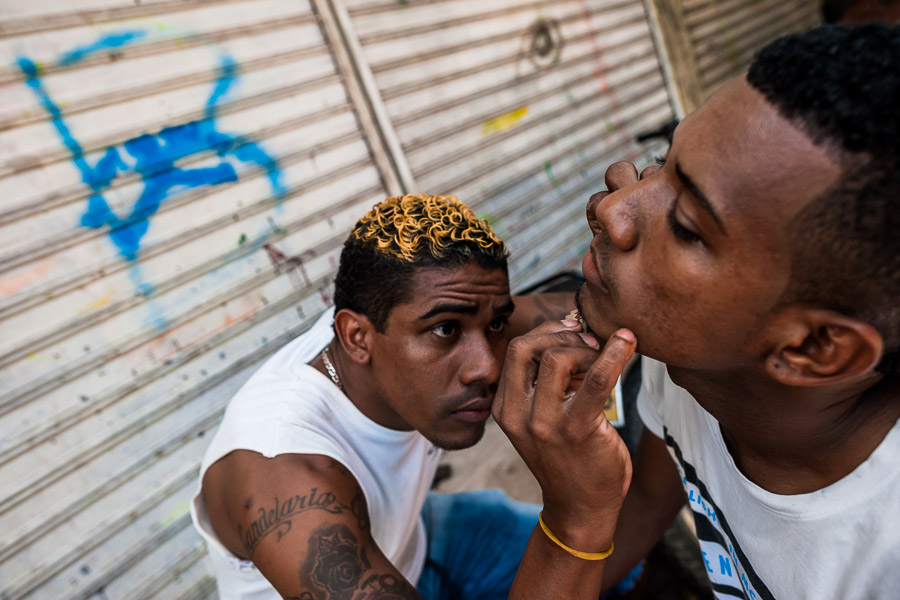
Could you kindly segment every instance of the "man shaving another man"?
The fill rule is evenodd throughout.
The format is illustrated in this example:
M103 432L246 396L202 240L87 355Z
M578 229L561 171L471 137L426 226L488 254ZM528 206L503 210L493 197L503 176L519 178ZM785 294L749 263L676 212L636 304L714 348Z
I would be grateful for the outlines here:
M500 381L492 412L537 478L545 501L538 527L532 515L497 523L490 538L470 546L475 564L502 565L506 581L521 556L509 598L594 599L643 557L687 500L694 513L708 571L718 598L894 598L900 596L900 469L895 468L900 449L900 254L898 243L900 54L900 29L880 26L824 28L779 40L760 52L747 74L731 82L679 126L664 165L637 173L632 165L617 162L606 173L608 191L591 197L587 216L595 237L583 266L587 283L580 296L581 316L606 347L572 321L548 323L511 343L501 378L498 358L507 345L497 337L510 300L504 270L470 245L480 258L425 270L378 326L377 318L348 307L335 313L336 346L325 323L282 351L247 384L255 399L314 395L311 410L277 401L279 422L304 433L289 443L280 426L246 442L250 424L274 414L270 407L235 398L203 465L203 490L193 506L201 529L237 582L251 573L250 563L286 598L416 598L417 571L427 571L422 542L433 539L415 522L437 459L429 455L430 440L455 448L478 439L493 382ZM602 414L604 399L637 346L647 358L639 409L648 427L632 464L624 444ZM417 497L397 509L398 488ZM515 506L503 501L499 514L517 514ZM580 388L570 389L572 377L585 372ZM473 571L465 574L478 585L487 578ZM458 597L482 597L465 588ZM364 391L349 382L368 381Z
M648 551L687 500L693 512L707 570L716 598L872 600L900 598L900 313L900 27L824 27L777 40L758 53L747 74L730 82L679 125L664 164L638 173L630 163L614 163L605 174L608 191L593 195L586 212L594 238L583 265L586 282L578 297L581 317L597 336L610 342L600 355L560 324L548 323L510 345L493 413L541 484L545 505L542 522L558 541L551 550L569 566L557 597L595 598L605 575L615 580ZM647 427L633 463L601 414L602 394L623 358L636 347L645 357L638 407ZM607 560L583 561L561 546L596 556L614 547ZM587 371L579 391L567 391L570 375ZM513 593L534 579L516 578ZM536 528L532 542L547 535Z
M574 306L572 294L545 294L540 297L510 297L506 247L485 222L452 197L409 196L383 201L358 222L345 243L335 283L335 310L326 312L309 331L281 349L256 372L232 400L201 465L201 488L191 507L195 525L208 543L221 599L259 600L272 598L331 599L505 599L537 517L538 507L515 502L496 490L444 495L428 493L442 450L470 447L482 438L509 339L548 318L557 319Z

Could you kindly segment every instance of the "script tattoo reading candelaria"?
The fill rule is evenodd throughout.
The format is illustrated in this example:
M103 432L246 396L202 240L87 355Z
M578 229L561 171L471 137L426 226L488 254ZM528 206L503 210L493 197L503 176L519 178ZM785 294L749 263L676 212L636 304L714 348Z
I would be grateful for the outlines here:
M276 542L281 540L291 529L292 524L291 517L308 510L323 510L331 514L342 514L350 508L336 501L336 496L329 492L320 493L316 488L312 488L308 494L295 496L284 499L274 497L274 507L268 508L262 507L258 509L259 516L250 526L246 532L239 531L248 552L252 555L258 545L263 538L272 533L276 532Z

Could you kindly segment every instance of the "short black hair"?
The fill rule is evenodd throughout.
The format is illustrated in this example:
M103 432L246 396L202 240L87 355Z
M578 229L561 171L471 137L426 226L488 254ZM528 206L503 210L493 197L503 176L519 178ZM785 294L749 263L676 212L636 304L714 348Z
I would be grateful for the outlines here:
M900 179L900 27L871 24L853 27L829 25L778 39L757 53L746 78L786 118L807 134L813 142L834 153L842 169L840 180L798 213L790 225L792 240L792 277L782 299L784 303L804 302L834 310L872 324L884 338L885 352L878 367L882 372L900 372Z
M478 219L472 211L453 196L406 195L401 197L391 197L378 204L357 223L344 244L335 283L334 301L336 311L346 308L367 316L379 333L384 333L391 310L397 305L410 300L415 274L426 268L453 268L473 264L488 270L499 269L508 274L508 250L485 219Z

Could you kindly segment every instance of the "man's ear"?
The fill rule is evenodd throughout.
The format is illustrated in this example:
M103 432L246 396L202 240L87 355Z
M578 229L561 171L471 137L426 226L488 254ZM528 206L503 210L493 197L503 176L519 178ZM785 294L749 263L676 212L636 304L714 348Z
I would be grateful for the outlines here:
M879 332L869 324L834 311L797 306L791 306L782 311L773 327L773 343L765 361L765 368L768 375L783 384L794 386L812 386L825 385L852 378L872 371L878 363L883 351L883 340Z
M349 309L342 309L335 314L334 322L336 335L346 355L353 361L360 364L368 364L371 359L371 350L374 339L375 329L368 317Z

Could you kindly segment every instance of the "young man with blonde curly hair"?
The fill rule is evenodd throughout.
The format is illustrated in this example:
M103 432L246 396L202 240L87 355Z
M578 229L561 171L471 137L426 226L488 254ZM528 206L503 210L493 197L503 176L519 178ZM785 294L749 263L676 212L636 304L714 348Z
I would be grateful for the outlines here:
M345 243L335 284L335 305L306 333L284 347L255 373L229 404L222 423L201 465L201 487L191 511L215 565L221 598L383 599L392 598L505 598L537 519L537 507L514 502L497 490L448 495L428 494L442 450L468 448L482 438L509 340L545 319L563 316L575 304L570 294L554 295L549 314L542 314L527 296L513 300L509 290L506 247L489 226L453 197L409 196L386 199L359 221Z

